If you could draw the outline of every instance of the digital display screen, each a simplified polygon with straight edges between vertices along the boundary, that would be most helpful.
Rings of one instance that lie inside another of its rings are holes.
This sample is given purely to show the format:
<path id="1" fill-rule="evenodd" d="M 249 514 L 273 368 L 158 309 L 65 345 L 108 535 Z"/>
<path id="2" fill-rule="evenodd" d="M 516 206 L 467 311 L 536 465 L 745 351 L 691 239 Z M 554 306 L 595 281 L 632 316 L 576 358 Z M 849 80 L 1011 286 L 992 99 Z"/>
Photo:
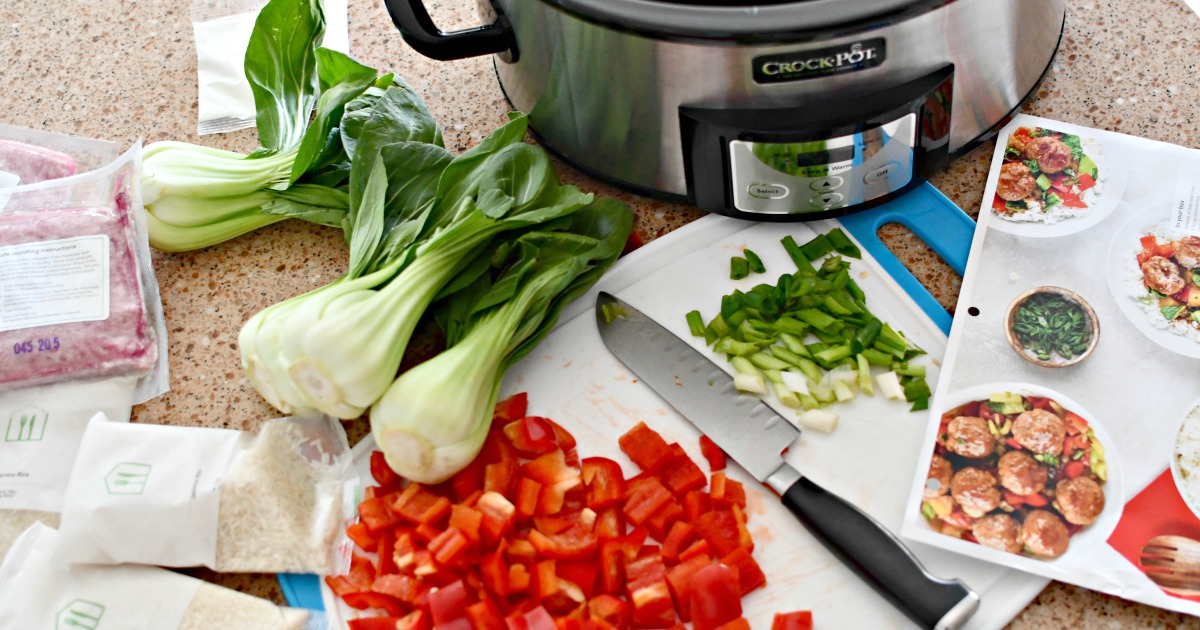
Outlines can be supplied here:
<path id="1" fill-rule="evenodd" d="M 803 169 L 851 161 L 855 158 L 856 147 L 852 145 L 829 148 L 824 141 L 810 142 L 771 144 L 753 144 L 752 152 L 761 162 L 780 172 L 796 175 L 802 174 Z"/>

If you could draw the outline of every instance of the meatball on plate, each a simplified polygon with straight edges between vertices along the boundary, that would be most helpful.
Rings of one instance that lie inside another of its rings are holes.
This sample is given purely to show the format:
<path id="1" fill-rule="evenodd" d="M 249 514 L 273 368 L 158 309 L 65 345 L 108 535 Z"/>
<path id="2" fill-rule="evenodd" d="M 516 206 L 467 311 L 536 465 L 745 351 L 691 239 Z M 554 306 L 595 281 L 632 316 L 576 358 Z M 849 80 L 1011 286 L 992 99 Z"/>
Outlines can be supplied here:
<path id="1" fill-rule="evenodd" d="M 940 421 L 919 500 L 920 513 L 932 532 L 961 540 L 971 546 L 962 550 L 1009 564 L 1057 562 L 1074 557 L 1086 562 L 1087 548 L 1105 540 L 1118 522 L 1124 499 L 1112 449 L 1114 445 L 1095 418 L 1079 404 L 1059 392 L 1033 384 L 999 383 L 968 388 L 951 394 L 940 404 Z"/>
<path id="2" fill-rule="evenodd" d="M 1019 126 L 1009 132 L 1006 143 L 993 162 L 994 188 L 991 204 L 992 214 L 1001 220 L 992 224 L 997 230 L 1029 236 L 1059 236 L 1076 232 L 1096 224 L 1114 209 L 1124 186 L 1124 170 L 1118 156 L 1105 154 L 1101 145 L 1095 140 L 1072 133 L 1040 126 Z"/>
<path id="3" fill-rule="evenodd" d="M 1127 222 L 1117 229 L 1108 251 L 1106 275 L 1112 295 L 1125 316 L 1149 340 L 1175 353 L 1194 358 L 1200 358 L 1200 235 L 1172 227 L 1167 219 L 1172 208 L 1169 204 L 1158 204 L 1139 209 Z"/>

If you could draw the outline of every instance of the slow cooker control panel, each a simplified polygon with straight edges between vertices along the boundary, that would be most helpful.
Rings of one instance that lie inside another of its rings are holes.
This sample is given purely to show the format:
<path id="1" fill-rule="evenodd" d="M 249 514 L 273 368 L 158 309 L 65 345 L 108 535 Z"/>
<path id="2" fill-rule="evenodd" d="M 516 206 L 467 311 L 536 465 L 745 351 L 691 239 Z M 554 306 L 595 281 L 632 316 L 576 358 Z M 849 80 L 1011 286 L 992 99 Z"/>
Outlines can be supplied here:
<path id="1" fill-rule="evenodd" d="M 916 115 L 910 113 L 886 124 L 850 135 L 810 142 L 772 143 L 733 140 L 728 143 L 728 152 L 733 205 L 738 211 L 760 214 L 792 214 L 819 213 L 855 205 L 881 197 L 904 187 L 912 181 L 916 127 Z"/>

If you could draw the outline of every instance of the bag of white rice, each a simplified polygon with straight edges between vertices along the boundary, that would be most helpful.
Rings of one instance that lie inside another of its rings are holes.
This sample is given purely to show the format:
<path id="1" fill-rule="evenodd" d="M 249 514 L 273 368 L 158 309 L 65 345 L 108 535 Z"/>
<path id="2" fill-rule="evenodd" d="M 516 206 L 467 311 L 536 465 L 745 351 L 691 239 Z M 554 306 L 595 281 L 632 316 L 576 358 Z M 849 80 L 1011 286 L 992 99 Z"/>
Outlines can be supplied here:
<path id="1" fill-rule="evenodd" d="M 82 437 L 90 419 L 99 411 L 116 422 L 128 422 L 132 404 L 134 377 L 72 384 L 69 395 L 60 384 L 0 393 L 0 562 L 18 536 L 36 522 L 42 522 L 52 527 L 58 526 L 68 480 Z"/>
<path id="2" fill-rule="evenodd" d="M 53 556 L 60 533 L 37 523 L 20 536 L 0 569 L 0 628 L 48 628 L 94 630 L 110 628 L 132 628 L 160 630 L 316 630 L 328 627 L 324 615 L 300 609 L 282 608 L 268 601 L 159 568 L 142 566 L 71 565 L 57 561 Z"/>
<path id="3" fill-rule="evenodd" d="M 57 557 L 66 562 L 111 564 L 134 563 L 172 567 L 205 566 L 221 572 L 276 572 L 338 574 L 347 570 L 350 546 L 343 529 L 354 514 L 353 498 L 357 482 L 345 433 L 338 420 L 320 415 L 269 420 L 257 434 L 232 430 L 141 424 L 116 424 L 99 421 L 89 424 L 68 484 Z"/>

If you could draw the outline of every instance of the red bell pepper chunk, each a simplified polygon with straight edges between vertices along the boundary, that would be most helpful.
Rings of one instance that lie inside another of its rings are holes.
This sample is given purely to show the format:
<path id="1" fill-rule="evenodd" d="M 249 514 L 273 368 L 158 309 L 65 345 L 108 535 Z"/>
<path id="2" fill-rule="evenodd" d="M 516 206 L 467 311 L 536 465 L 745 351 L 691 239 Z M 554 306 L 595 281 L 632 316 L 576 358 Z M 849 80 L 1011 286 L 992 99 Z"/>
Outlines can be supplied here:
<path id="1" fill-rule="evenodd" d="M 639 248 L 644 245 L 644 239 L 635 231 L 631 231 L 630 235 L 628 236 L 627 241 L 622 251 L 621 256 L 623 256 Z"/>
<path id="2" fill-rule="evenodd" d="M 357 522 L 347 527 L 346 532 L 347 536 L 355 543 L 358 548 L 368 552 L 375 552 L 379 544 L 379 538 L 372 534 L 370 530 L 364 522 Z"/>
<path id="3" fill-rule="evenodd" d="M 511 615 L 505 619 L 508 630 L 557 630 L 554 619 L 544 607 L 539 606 L 529 611 L 519 615 Z"/>
<path id="4" fill-rule="evenodd" d="M 546 453 L 521 466 L 522 475 L 546 486 L 554 485 L 564 481 L 575 480 L 582 483 L 580 470 L 567 465 L 563 451 L 556 449 L 554 451 Z"/>
<path id="5" fill-rule="evenodd" d="M 556 573 L 561 580 L 565 580 L 578 587 L 585 599 L 590 599 L 596 595 L 600 568 L 595 556 L 580 560 L 562 560 L 556 562 Z"/>
<path id="6" fill-rule="evenodd" d="M 748 621 L 743 617 L 738 617 L 738 618 L 725 624 L 720 626 L 718 630 L 751 630 L 751 627 Z"/>
<path id="7" fill-rule="evenodd" d="M 527 415 L 528 405 L 528 398 L 527 393 L 521 392 L 497 403 L 494 410 L 493 420 L 496 424 L 501 425 L 518 419 Z"/>
<path id="8" fill-rule="evenodd" d="M 438 496 L 424 489 L 420 484 L 410 483 L 399 495 L 391 505 L 391 509 L 399 515 L 415 524 L 436 524 L 448 516 L 451 508 L 451 502 L 445 497 Z"/>
<path id="9" fill-rule="evenodd" d="M 429 596 L 429 604 L 433 622 L 435 627 L 439 628 L 456 620 L 466 618 L 466 608 L 473 602 L 463 581 L 458 580 L 447 585 L 432 591 Z"/>
<path id="10" fill-rule="evenodd" d="M 524 538 L 518 538 L 509 541 L 506 554 L 510 561 L 531 564 L 537 560 L 537 554 L 536 550 L 530 542 Z"/>
<path id="11" fill-rule="evenodd" d="M 497 597 L 504 598 L 509 594 L 508 583 L 508 566 L 505 562 L 504 553 L 506 545 L 502 540 L 498 548 L 485 554 L 480 563 L 480 577 L 484 588 Z"/>
<path id="12" fill-rule="evenodd" d="M 507 589 L 510 594 L 523 593 L 527 592 L 531 585 L 531 576 L 526 567 L 520 564 L 509 565 Z"/>
<path id="13" fill-rule="evenodd" d="M 615 538 L 623 535 L 625 528 L 623 513 L 617 508 L 609 508 L 597 514 L 593 530 L 597 537 L 601 539 L 606 539 Z"/>
<path id="14" fill-rule="evenodd" d="M 749 551 L 753 551 L 754 547 L 754 542 L 747 525 L 748 518 L 739 506 L 733 505 L 730 509 L 734 515 L 737 526 L 739 545 Z"/>
<path id="15" fill-rule="evenodd" d="M 672 501 L 661 507 L 643 523 L 653 537 L 658 540 L 664 540 L 672 525 L 684 517 L 684 511 L 678 502 Z"/>
<path id="16" fill-rule="evenodd" d="M 587 490 L 587 506 L 595 511 L 599 511 L 612 507 L 620 505 L 624 498 L 626 488 L 626 484 L 620 464 L 610 459 L 599 457 L 590 457 L 582 460 L 582 478 Z"/>
<path id="17" fill-rule="evenodd" d="M 469 540 L 477 543 L 480 539 L 483 514 L 480 510 L 463 505 L 453 505 L 451 509 L 451 513 L 449 521 L 449 526 L 458 530 Z"/>
<path id="18" fill-rule="evenodd" d="M 423 592 L 430 590 L 429 586 L 424 584 L 419 580 L 411 576 L 391 574 L 378 576 L 372 586 L 372 591 L 386 595 L 411 605 L 415 605 Z"/>
<path id="19" fill-rule="evenodd" d="M 706 435 L 701 435 L 699 441 L 701 452 L 709 464 L 711 472 L 715 472 L 725 469 L 727 465 L 727 459 L 726 455 L 722 449 Z"/>
<path id="20" fill-rule="evenodd" d="M 395 525 L 398 519 L 397 515 L 390 507 L 398 495 L 394 493 L 370 499 L 365 499 L 359 504 L 358 509 L 360 521 L 374 534 Z"/>
<path id="21" fill-rule="evenodd" d="M 424 610 L 415 610 L 403 618 L 396 623 L 395 630 L 432 630 L 432 622 L 431 615 Z"/>
<path id="22" fill-rule="evenodd" d="M 546 418 L 535 416 L 526 416 L 505 424 L 502 429 L 505 435 L 519 454 L 530 457 L 548 453 L 559 449 L 555 431 Z"/>
<path id="23" fill-rule="evenodd" d="M 358 610 L 377 609 L 386 611 L 388 615 L 395 617 L 402 617 L 410 611 L 405 604 L 394 597 L 371 591 L 348 593 L 341 596 L 342 600 L 349 606 Z"/>
<path id="24" fill-rule="evenodd" d="M 559 447 L 569 454 L 569 452 L 574 450 L 577 444 L 576 440 L 572 434 L 553 420 L 546 418 L 545 420 L 553 430 L 555 438 L 558 443 Z"/>
<path id="25" fill-rule="evenodd" d="M 771 630 L 813 630 L 813 619 L 812 612 L 806 610 L 786 613 L 776 613 L 773 619 Z"/>
<path id="26" fill-rule="evenodd" d="M 530 518 L 537 512 L 538 504 L 538 498 L 542 490 L 542 484 L 529 478 L 521 477 L 517 485 L 516 497 L 514 502 L 518 519 L 524 521 Z"/>
<path id="27" fill-rule="evenodd" d="M 370 472 L 373 478 L 380 486 L 388 492 L 394 491 L 399 489 L 401 479 L 398 474 L 393 471 L 387 463 L 384 453 L 380 451 L 373 451 L 370 456 L 369 463 Z"/>
<path id="28" fill-rule="evenodd" d="M 382 575 L 398 573 L 399 570 L 395 560 L 395 545 L 397 537 L 401 532 L 395 529 L 383 531 L 377 549 L 377 560 L 376 565 L 377 575 Z"/>
<path id="29" fill-rule="evenodd" d="M 721 563 L 736 569 L 738 578 L 739 591 L 742 596 L 766 584 L 766 577 L 761 568 L 754 559 L 750 551 L 744 547 L 740 547 L 731 553 L 721 558 Z"/>
<path id="30" fill-rule="evenodd" d="M 627 595 L 632 607 L 632 625 L 636 628 L 662 628 L 672 626 L 676 617 L 664 566 L 660 556 L 647 556 L 626 564 L 626 570 L 628 582 Z"/>
<path id="31" fill-rule="evenodd" d="M 679 555 L 679 562 L 685 562 L 696 556 L 704 555 L 706 556 L 711 555 L 712 551 L 711 547 L 706 540 L 701 539 L 694 543 Z"/>
<path id="32" fill-rule="evenodd" d="M 671 459 L 671 453 L 664 439 L 658 433 L 651 429 L 643 422 L 639 422 L 636 426 L 619 438 L 620 449 L 643 471 L 656 472 Z"/>
<path id="33" fill-rule="evenodd" d="M 400 617 L 363 617 L 365 618 L 351 619 L 347 623 L 350 630 L 396 630 L 402 620 Z"/>
<path id="34" fill-rule="evenodd" d="M 710 546 L 718 555 L 722 557 L 732 552 L 741 546 L 738 524 L 733 512 L 728 510 L 716 510 L 701 515 L 693 524 L 697 532 Z"/>
<path id="35" fill-rule="evenodd" d="M 346 578 L 350 586 L 356 590 L 361 592 L 369 590 L 376 576 L 376 572 L 374 564 L 366 558 L 356 554 L 351 557 L 351 566 Z"/>
<path id="36" fill-rule="evenodd" d="M 484 468 L 484 475 L 483 488 L 485 492 L 496 492 L 510 499 L 514 498 L 514 494 L 519 467 L 515 460 L 507 460 L 487 464 Z"/>
<path id="37" fill-rule="evenodd" d="M 689 520 L 695 521 L 703 514 L 712 510 L 713 506 L 710 496 L 706 493 L 698 491 L 693 491 L 684 496 L 684 510 Z"/>
<path id="38" fill-rule="evenodd" d="M 1063 470 L 1066 476 L 1072 479 L 1080 477 L 1085 472 L 1087 468 L 1083 461 L 1078 460 L 1069 461 L 1064 467 Z"/>
<path id="39" fill-rule="evenodd" d="M 394 530 L 397 532 L 393 545 L 392 557 L 394 565 L 397 571 L 405 570 L 413 565 L 416 548 L 413 541 L 413 535 L 407 531 Z"/>
<path id="40" fill-rule="evenodd" d="M 682 497 L 688 492 L 703 489 L 707 483 L 706 477 L 701 469 L 690 458 L 679 444 L 674 443 L 669 446 L 673 458 L 663 466 L 660 476 L 663 482 L 675 496 Z"/>
<path id="41" fill-rule="evenodd" d="M 440 564 L 448 566 L 465 566 L 466 555 L 471 543 L 461 531 L 454 527 L 450 527 L 429 542 L 429 549 L 433 554 L 434 559 Z"/>
<path id="42" fill-rule="evenodd" d="M 596 553 L 598 546 L 598 539 L 591 533 L 578 526 L 574 526 L 560 534 L 547 535 L 533 529 L 528 533 L 529 540 L 540 555 L 546 558 L 562 560 L 575 560 L 593 557 Z"/>
<path id="43" fill-rule="evenodd" d="M 742 616 L 741 602 L 735 570 L 722 564 L 710 564 L 696 572 L 691 582 L 691 594 L 689 601 L 693 630 L 716 630 L 723 625 L 733 621 Z"/>
<path id="44" fill-rule="evenodd" d="M 489 598 L 485 598 L 467 607 L 466 612 L 466 617 L 474 630 L 506 630 L 506 625 L 503 619 L 503 613 L 497 603 Z"/>
<path id="45" fill-rule="evenodd" d="M 545 600 L 559 591 L 558 580 L 555 567 L 555 562 L 552 558 L 538 562 L 533 569 L 533 595 L 539 601 Z"/>
<path id="46" fill-rule="evenodd" d="M 467 466 L 451 477 L 449 484 L 455 498 L 458 502 L 466 503 L 472 494 L 482 487 L 485 474 L 486 461 L 476 456 Z"/>
<path id="47" fill-rule="evenodd" d="M 670 589 L 674 598 L 676 611 L 682 620 L 687 621 L 691 619 L 690 603 L 691 585 L 695 575 L 699 570 L 712 564 L 712 558 L 706 554 L 700 554 L 678 564 L 668 570 L 666 576 Z"/>
<path id="48" fill-rule="evenodd" d="M 421 524 L 412 530 L 413 532 L 414 540 L 420 541 L 426 543 L 441 535 L 442 531 L 444 531 L 437 526 L 430 524 Z"/>
<path id="49" fill-rule="evenodd" d="M 553 515 L 562 512 L 566 505 L 567 493 L 581 486 L 581 477 L 569 478 L 549 486 L 544 486 L 539 494 L 535 513 L 541 515 Z"/>
<path id="50" fill-rule="evenodd" d="M 696 534 L 692 525 L 682 521 L 676 521 L 671 527 L 663 541 L 662 552 L 664 559 L 669 563 L 679 562 L 679 557 L 696 539 Z"/>
<path id="51" fill-rule="evenodd" d="M 668 489 L 654 476 L 639 476 L 630 480 L 627 486 L 625 503 L 623 509 L 625 515 L 633 524 L 640 525 L 662 507 L 675 500 Z"/>
<path id="52" fill-rule="evenodd" d="M 743 485 L 735 480 L 728 479 L 724 473 L 713 473 L 711 482 L 710 495 L 713 507 L 718 508 L 729 508 L 734 505 L 744 508 L 746 497 Z"/>
<path id="53" fill-rule="evenodd" d="M 588 604 L 588 614 L 590 619 L 603 622 L 614 628 L 627 628 L 631 621 L 629 604 L 623 600 L 611 594 L 601 594 L 589 599 Z"/>

